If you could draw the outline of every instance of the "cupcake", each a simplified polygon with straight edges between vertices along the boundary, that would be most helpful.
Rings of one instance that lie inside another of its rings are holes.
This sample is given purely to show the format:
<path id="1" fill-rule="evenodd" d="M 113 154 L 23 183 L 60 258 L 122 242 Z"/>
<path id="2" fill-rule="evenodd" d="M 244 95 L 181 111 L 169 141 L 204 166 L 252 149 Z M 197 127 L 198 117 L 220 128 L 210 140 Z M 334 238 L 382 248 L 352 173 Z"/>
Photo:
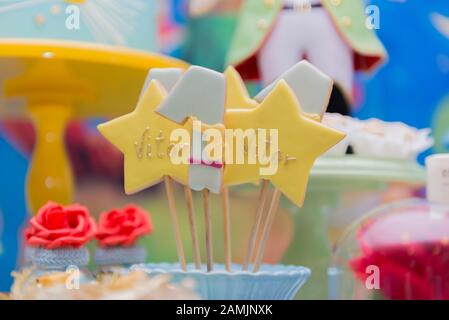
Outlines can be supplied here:
<path id="1" fill-rule="evenodd" d="M 96 225 L 87 208 L 76 204 L 65 207 L 55 203 L 49 202 L 38 211 L 37 215 L 30 219 L 29 226 L 25 231 L 25 239 L 31 253 L 29 257 L 31 265 L 27 272 L 27 276 L 22 283 L 26 286 L 27 284 L 36 282 L 37 279 L 55 274 L 63 273 L 72 276 L 73 283 L 67 283 L 67 285 L 76 285 L 80 282 L 86 282 L 92 280 L 92 277 L 85 267 L 89 264 L 89 252 L 85 246 L 94 236 L 96 232 Z"/>
<path id="2" fill-rule="evenodd" d="M 110 271 L 117 272 L 123 272 L 133 265 L 145 262 L 146 256 L 146 252 L 145 248 L 138 246 L 137 243 L 140 238 L 153 232 L 153 229 L 150 219 L 150 214 L 138 207 L 133 205 L 129 205 L 121 209 L 115 209 L 101 214 L 98 225 L 98 231 L 96 236 L 99 246 L 95 253 L 95 262 L 102 273 Z"/>

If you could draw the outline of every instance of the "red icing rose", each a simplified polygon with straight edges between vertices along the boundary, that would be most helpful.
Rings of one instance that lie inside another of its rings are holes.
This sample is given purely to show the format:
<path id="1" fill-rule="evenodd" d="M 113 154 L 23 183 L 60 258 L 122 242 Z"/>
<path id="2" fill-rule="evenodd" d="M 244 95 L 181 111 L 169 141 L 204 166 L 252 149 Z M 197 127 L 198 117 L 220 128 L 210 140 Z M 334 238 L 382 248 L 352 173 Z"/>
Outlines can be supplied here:
<path id="1" fill-rule="evenodd" d="M 101 214 L 98 227 L 98 231 L 96 237 L 101 247 L 122 246 L 132 246 L 139 237 L 151 233 L 153 228 L 148 213 L 141 209 L 132 205 L 130 205 L 122 209 L 117 209 L 107 212 Z"/>
<path id="2" fill-rule="evenodd" d="M 43 247 L 47 249 L 52 249 L 64 247 L 70 247 L 79 248 L 85 244 L 94 237 L 96 230 L 96 226 L 95 222 L 89 213 L 88 209 L 77 204 L 64 207 L 53 202 L 49 202 L 39 210 L 38 214 L 29 221 L 30 226 L 25 231 L 25 237 L 28 244 L 34 247 Z"/>

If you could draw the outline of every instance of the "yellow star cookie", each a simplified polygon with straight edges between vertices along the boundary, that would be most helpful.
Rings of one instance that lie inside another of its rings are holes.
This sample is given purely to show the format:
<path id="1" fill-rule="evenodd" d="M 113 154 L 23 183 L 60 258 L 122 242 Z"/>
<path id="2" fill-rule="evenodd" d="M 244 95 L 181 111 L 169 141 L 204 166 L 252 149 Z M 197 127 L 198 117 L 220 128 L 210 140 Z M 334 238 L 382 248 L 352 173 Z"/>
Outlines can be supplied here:
<path id="1" fill-rule="evenodd" d="M 235 68 L 231 66 L 226 69 L 224 73 L 227 88 L 225 109 L 242 109 L 253 108 L 258 105 L 257 101 L 251 99 L 249 95 L 245 85 L 239 73 L 235 69 Z"/>
<path id="2" fill-rule="evenodd" d="M 286 197 L 300 207 L 303 203 L 309 174 L 316 158 L 325 152 L 344 138 L 345 134 L 325 126 L 316 121 L 312 120 L 303 114 L 294 94 L 283 79 L 277 84 L 275 88 L 258 107 L 251 109 L 228 109 L 225 116 L 225 129 L 240 129 L 244 131 L 250 129 L 261 130 L 266 133 L 265 138 L 262 134 L 249 135 L 244 147 L 245 157 L 245 164 L 236 164 L 236 152 L 242 152 L 241 143 L 238 147 L 235 138 L 233 141 L 234 161 L 232 165 L 225 157 L 225 168 L 224 181 L 225 185 L 234 185 L 251 182 L 260 179 L 270 180 Z M 248 164 L 248 156 L 256 154 L 261 146 L 267 149 L 266 154 L 272 165 L 260 163 L 259 157 L 255 164 Z M 276 162 L 278 168 L 273 172 L 263 172 L 259 169 L 271 169 Z M 276 146 L 275 136 L 276 128 L 278 137 Z"/>
<path id="3" fill-rule="evenodd" d="M 182 128 L 188 130 L 183 126 L 162 116 L 155 111 L 166 96 L 166 92 L 156 81 L 152 81 L 133 112 L 98 126 L 98 129 L 104 137 L 117 147 L 124 155 L 125 187 L 125 193 L 130 194 L 138 192 L 162 181 L 164 176 L 169 176 L 185 186 L 188 182 L 188 166 L 187 162 L 180 164 L 173 164 L 171 157 L 173 153 L 174 143 L 170 142 L 170 136 L 173 130 Z"/>

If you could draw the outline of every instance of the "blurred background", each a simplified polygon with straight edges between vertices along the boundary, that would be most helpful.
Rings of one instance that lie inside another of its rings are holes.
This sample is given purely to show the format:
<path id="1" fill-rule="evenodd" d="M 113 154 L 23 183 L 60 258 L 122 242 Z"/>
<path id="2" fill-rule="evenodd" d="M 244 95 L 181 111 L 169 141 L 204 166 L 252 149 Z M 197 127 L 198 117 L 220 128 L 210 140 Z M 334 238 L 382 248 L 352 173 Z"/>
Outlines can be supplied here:
<path id="1" fill-rule="evenodd" d="M 371 74 L 357 73 L 354 86 L 354 101 L 350 109 L 351 115 L 364 119 L 375 117 L 388 121 L 401 121 L 418 128 L 432 128 L 436 143 L 434 149 L 427 152 L 449 152 L 449 3 L 445 0 L 424 1 L 420 0 L 374 0 L 366 3 L 376 4 L 380 9 L 380 29 L 376 32 L 388 53 L 388 60 Z M 188 0 L 147 0 L 143 1 L 130 1 L 129 10 L 117 15 L 129 20 L 115 23 L 119 28 L 123 23 L 130 31 L 121 35 L 119 45 L 169 55 L 191 63 L 222 71 L 226 66 L 225 60 L 234 32 L 241 0 L 203 1 L 202 12 L 193 12 Z M 150 261 L 176 261 L 174 239 L 159 231 L 170 228 L 163 190 L 157 186 L 131 197 L 124 197 L 122 156 L 97 133 L 96 125 L 105 119 L 75 120 L 69 122 L 65 139 L 76 178 L 76 201 L 88 206 L 95 215 L 104 210 L 134 202 L 146 208 L 152 215 L 155 231 L 145 243 Z M 21 262 L 22 228 L 28 216 L 24 188 L 28 163 L 36 140 L 32 123 L 26 118 L 0 119 L 0 291 L 7 291 L 11 284 L 10 272 Z M 25 1 L 0 1 L 0 38 L 49 38 L 110 44 L 116 38 L 107 21 L 85 28 L 83 33 L 69 32 L 57 27 L 68 2 L 54 0 L 28 6 Z M 232 207 L 239 209 L 233 215 L 233 252 L 235 261 L 243 260 L 246 242 L 256 206 L 257 191 L 243 189 L 233 192 Z M 294 231 L 294 218 L 285 207 L 280 210 L 267 250 L 266 261 L 277 262 L 282 258 L 292 239 Z M 103 21 L 107 7 L 93 5 L 82 13 L 86 20 Z M 180 201 L 178 207 L 185 244 L 189 243 L 186 208 Z M 214 218 L 216 252 L 221 252 L 222 238 L 220 216 L 218 212 Z M 249 82 L 248 87 L 253 94 L 261 87 L 258 82 Z M 201 208 L 200 197 L 196 197 L 196 207 Z M 191 257 L 191 247 L 187 246 L 189 261 Z M 182 190 L 178 189 L 178 198 L 182 199 Z M 219 207 L 218 199 L 213 199 L 215 207 Z M 86 1 L 95 4 L 96 0 Z"/>

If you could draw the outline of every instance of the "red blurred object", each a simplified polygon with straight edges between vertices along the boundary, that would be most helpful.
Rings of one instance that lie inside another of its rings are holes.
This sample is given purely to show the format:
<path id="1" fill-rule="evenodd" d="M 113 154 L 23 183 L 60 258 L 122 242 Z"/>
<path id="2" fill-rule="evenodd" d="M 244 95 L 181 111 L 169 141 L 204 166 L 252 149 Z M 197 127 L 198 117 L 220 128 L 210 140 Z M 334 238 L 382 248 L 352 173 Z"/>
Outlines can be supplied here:
<path id="1" fill-rule="evenodd" d="M 121 209 L 114 209 L 110 211 L 102 213 L 100 216 L 96 237 L 101 247 L 128 246 L 133 246 L 140 237 L 149 234 L 154 230 L 150 220 L 150 214 L 142 209 L 134 205 L 129 205 Z"/>
<path id="2" fill-rule="evenodd" d="M 447 212 L 423 204 L 408 208 L 396 209 L 384 216 L 375 217 L 358 229 L 357 238 L 361 251 L 361 255 L 349 261 L 349 266 L 359 280 L 366 281 L 370 274 L 365 271 L 370 266 L 375 266 L 379 268 L 380 274 L 380 289 L 386 299 L 401 300 L 449 300 L 449 219 L 447 219 Z"/>
<path id="3" fill-rule="evenodd" d="M 66 144 L 68 147 L 68 152 L 77 178 L 80 179 L 88 177 L 101 177 L 114 180 L 120 184 L 123 180 L 123 161 L 122 154 L 113 146 L 102 137 L 96 130 L 91 128 L 84 121 L 71 121 L 67 127 L 66 136 Z M 35 143 L 35 135 L 33 126 L 30 121 L 22 120 L 10 120 L 2 122 L 2 127 L 8 138 L 26 155 L 30 155 Z"/>
<path id="4" fill-rule="evenodd" d="M 65 207 L 53 202 L 49 202 L 42 207 L 36 215 L 30 219 L 30 225 L 25 231 L 25 237 L 28 244 L 33 247 L 43 247 L 47 249 L 53 249 L 70 247 L 77 248 L 83 246 L 93 238 L 96 233 L 96 225 L 94 220 L 91 216 L 88 209 L 77 204 L 70 205 Z"/>

